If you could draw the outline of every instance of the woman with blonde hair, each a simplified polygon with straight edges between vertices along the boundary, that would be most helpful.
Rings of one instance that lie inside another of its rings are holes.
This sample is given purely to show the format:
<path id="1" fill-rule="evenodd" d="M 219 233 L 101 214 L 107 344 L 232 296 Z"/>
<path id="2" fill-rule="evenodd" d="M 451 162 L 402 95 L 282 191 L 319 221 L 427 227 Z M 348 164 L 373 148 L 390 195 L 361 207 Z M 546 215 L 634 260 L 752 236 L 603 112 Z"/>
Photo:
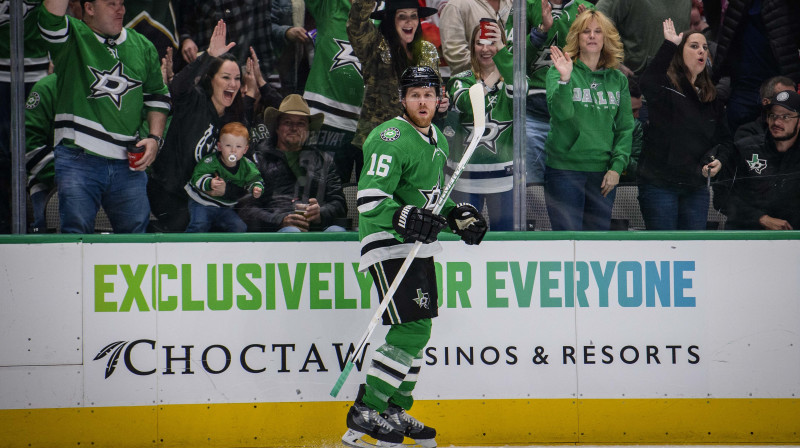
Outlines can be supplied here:
<path id="1" fill-rule="evenodd" d="M 619 69 L 624 54 L 618 31 L 606 16 L 596 10 L 587 10 L 578 16 L 569 31 L 563 51 L 555 46 L 550 47 L 554 66 L 548 70 L 546 82 L 548 107 L 551 114 L 551 130 L 545 145 L 547 156 L 545 175 L 545 201 L 553 230 L 609 230 L 613 203 L 620 175 L 627 166 L 632 145 L 633 120 L 627 79 Z"/>

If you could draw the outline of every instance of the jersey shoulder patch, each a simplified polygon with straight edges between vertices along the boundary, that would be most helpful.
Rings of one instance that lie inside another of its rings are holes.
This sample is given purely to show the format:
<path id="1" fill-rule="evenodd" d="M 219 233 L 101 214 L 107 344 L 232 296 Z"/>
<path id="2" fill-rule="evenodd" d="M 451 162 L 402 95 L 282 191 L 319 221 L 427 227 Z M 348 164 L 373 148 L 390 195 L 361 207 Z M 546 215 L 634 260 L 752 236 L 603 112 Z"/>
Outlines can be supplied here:
<path id="1" fill-rule="evenodd" d="M 390 142 L 397 140 L 400 136 L 400 130 L 396 127 L 389 127 L 380 132 L 380 137 L 383 141 Z"/>

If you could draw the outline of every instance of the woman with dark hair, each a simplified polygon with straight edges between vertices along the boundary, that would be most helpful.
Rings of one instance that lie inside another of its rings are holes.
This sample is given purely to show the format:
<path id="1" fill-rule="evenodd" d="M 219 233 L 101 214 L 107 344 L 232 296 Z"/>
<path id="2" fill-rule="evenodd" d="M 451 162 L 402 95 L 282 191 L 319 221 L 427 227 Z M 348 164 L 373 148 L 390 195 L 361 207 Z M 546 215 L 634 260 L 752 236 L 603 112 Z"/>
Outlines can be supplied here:
<path id="1" fill-rule="evenodd" d="M 513 175 L 514 146 L 513 141 L 513 57 L 510 47 L 506 46 L 505 31 L 495 23 L 490 22 L 485 25 L 487 30 L 483 39 L 480 25 L 473 28 L 470 41 L 470 55 L 471 69 L 452 76 L 448 83 L 448 91 L 453 99 L 454 109 L 458 114 L 459 123 L 455 128 L 455 136 L 450 145 L 450 155 L 447 162 L 448 171 L 454 171 L 471 136 L 474 117 L 468 92 L 470 87 L 477 83 L 484 83 L 486 121 L 496 124 L 495 131 L 484 136 L 455 185 L 452 196 L 457 203 L 466 202 L 474 205 L 481 211 L 486 203 L 491 231 L 513 231 Z M 527 92 L 527 85 L 522 89 Z"/>
<path id="2" fill-rule="evenodd" d="M 546 93 L 551 127 L 544 147 L 547 155 L 544 186 L 546 206 L 553 230 L 584 230 L 605 231 L 610 229 L 612 208 L 620 175 L 627 168 L 632 144 L 633 123 L 628 80 L 619 68 L 623 58 L 623 48 L 619 34 L 610 19 L 599 11 L 587 10 L 578 15 L 569 30 L 563 51 L 556 46 L 550 46 L 553 64 L 546 76 Z"/>
<path id="3" fill-rule="evenodd" d="M 647 230 L 706 230 L 710 194 L 707 186 L 709 179 L 719 172 L 732 147 L 732 139 L 726 121 L 722 103 L 717 99 L 715 87 L 710 75 L 710 54 L 705 36 L 698 31 L 676 34 L 671 18 L 663 22 L 664 42 L 640 79 L 641 89 L 648 102 L 650 121 L 639 163 L 639 203 Z"/>
<path id="4" fill-rule="evenodd" d="M 214 30 L 207 50 L 177 74 L 170 85 L 170 90 L 173 101 L 173 113 L 162 151 L 149 171 L 148 192 L 152 212 L 157 219 L 152 230 L 162 232 L 183 232 L 189 222 L 188 197 L 184 189 L 196 164 L 209 154 L 215 151 L 219 128 L 230 122 L 237 121 L 249 127 L 252 123 L 253 110 L 258 90 L 253 84 L 244 97 L 239 93 L 242 88 L 242 73 L 236 58 L 228 52 L 236 43 L 226 43 L 226 25 L 221 19 Z M 266 83 L 261 96 L 265 98 L 279 97 Z M 253 51 L 247 67 L 258 67 Z M 233 188 L 226 189 L 225 196 L 243 193 Z M 254 73 L 254 80 L 259 77 Z"/>
<path id="5" fill-rule="evenodd" d="M 434 45 L 422 39 L 420 20 L 437 12 L 435 8 L 420 7 L 416 0 L 386 0 L 384 10 L 374 12 L 376 0 L 353 0 L 347 25 L 347 32 L 355 54 L 360 62 L 365 85 L 364 99 L 353 143 L 357 148 L 361 148 L 367 135 L 375 127 L 386 120 L 402 115 L 403 111 L 399 96 L 399 79 L 404 70 L 410 66 L 428 66 L 439 72 L 439 57 Z M 445 97 L 439 105 L 438 112 L 444 112 L 450 103 Z M 381 20 L 380 25 L 376 28 L 370 19 Z"/>

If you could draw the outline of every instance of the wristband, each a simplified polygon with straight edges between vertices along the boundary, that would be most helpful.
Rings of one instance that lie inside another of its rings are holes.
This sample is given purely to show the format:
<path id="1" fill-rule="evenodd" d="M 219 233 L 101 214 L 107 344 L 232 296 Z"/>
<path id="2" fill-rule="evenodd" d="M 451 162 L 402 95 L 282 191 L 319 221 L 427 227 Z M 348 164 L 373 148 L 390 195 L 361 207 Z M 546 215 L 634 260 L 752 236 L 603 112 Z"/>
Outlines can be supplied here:
<path id="1" fill-rule="evenodd" d="M 163 147 L 164 143 L 164 139 L 162 137 L 152 134 L 148 134 L 147 138 L 149 138 L 154 139 L 157 143 L 159 152 Z"/>

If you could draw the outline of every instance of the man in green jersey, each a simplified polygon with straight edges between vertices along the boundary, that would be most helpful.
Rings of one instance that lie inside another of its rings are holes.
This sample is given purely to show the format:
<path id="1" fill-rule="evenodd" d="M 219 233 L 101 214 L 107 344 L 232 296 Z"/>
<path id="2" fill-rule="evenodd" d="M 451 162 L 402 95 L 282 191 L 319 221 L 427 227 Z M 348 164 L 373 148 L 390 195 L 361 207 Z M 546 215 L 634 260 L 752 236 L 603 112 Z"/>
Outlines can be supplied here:
<path id="1" fill-rule="evenodd" d="M 46 0 L 39 16 L 39 29 L 56 67 L 58 96 L 55 103 L 54 145 L 56 182 L 58 187 L 62 233 L 93 233 L 95 216 L 101 205 L 105 209 L 115 233 L 144 233 L 149 221 L 150 210 L 146 192 L 147 177 L 144 171 L 154 160 L 163 142 L 162 137 L 170 104 L 169 94 L 162 78 L 158 56 L 154 45 L 140 34 L 122 26 L 125 9 L 122 0 L 82 0 L 83 21 L 65 17 L 68 0 Z M 145 155 L 129 169 L 127 151 L 142 149 Z M 143 110 L 146 114 L 150 134 L 138 140 L 137 132 L 141 127 Z"/>
<path id="2" fill-rule="evenodd" d="M 364 142 L 364 165 L 359 182 L 358 201 L 361 250 L 360 271 L 370 271 L 381 301 L 416 242 L 422 243 L 383 316 L 383 323 L 390 326 L 383 345 L 374 353 L 366 379 L 347 415 L 347 431 L 342 439 L 345 445 L 353 447 L 373 446 L 364 436 L 369 435 L 384 446 L 399 446 L 407 436 L 420 446 L 434 448 L 436 431 L 407 414 L 414 401 L 412 395 L 422 363 L 422 353 L 430 337 L 433 317 L 437 316 L 438 295 L 433 255 L 441 250 L 436 234 L 448 225 L 468 244 L 480 244 L 487 229 L 486 221 L 472 205 L 455 203 L 449 198 L 441 209 L 442 216 L 432 212 L 442 198 L 444 167 L 449 152 L 445 136 L 431 122 L 442 96 L 441 80 L 431 67 L 409 67 L 400 79 L 400 97 L 404 111 L 403 116 L 388 120 L 372 130 Z"/>

